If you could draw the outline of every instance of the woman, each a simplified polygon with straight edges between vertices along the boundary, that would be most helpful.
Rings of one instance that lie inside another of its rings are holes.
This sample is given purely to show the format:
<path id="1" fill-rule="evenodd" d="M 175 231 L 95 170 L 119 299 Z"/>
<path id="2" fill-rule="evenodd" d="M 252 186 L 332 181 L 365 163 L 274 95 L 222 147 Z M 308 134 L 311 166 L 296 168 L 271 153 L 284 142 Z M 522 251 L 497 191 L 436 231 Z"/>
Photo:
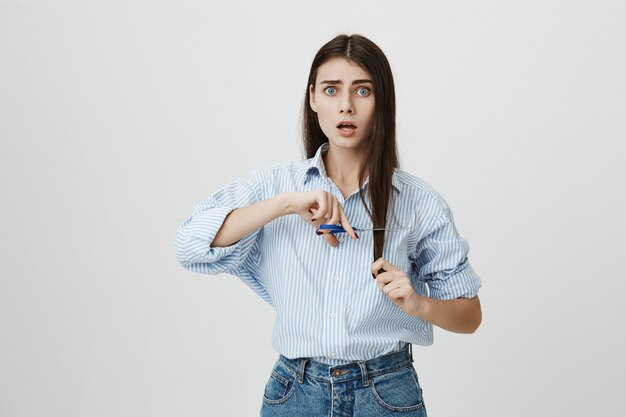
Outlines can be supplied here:
<path id="1" fill-rule="evenodd" d="M 418 378 L 412 363 L 411 344 L 431 345 L 433 324 L 454 332 L 473 333 L 481 322 L 481 309 L 477 293 L 482 283 L 467 260 L 468 242 L 457 233 L 451 212 L 444 199 L 425 182 L 399 169 L 395 136 L 395 94 L 391 68 L 383 52 L 371 41 L 360 35 L 340 35 L 320 48 L 311 66 L 304 105 L 304 145 L 308 160 L 270 165 L 228 185 L 200 203 L 178 229 L 176 244 L 178 260 L 186 268 L 199 273 L 236 275 L 277 310 L 272 345 L 279 355 L 264 392 L 261 416 L 426 416 L 426 411 Z M 323 225 L 341 225 L 346 233 L 327 230 Z"/>

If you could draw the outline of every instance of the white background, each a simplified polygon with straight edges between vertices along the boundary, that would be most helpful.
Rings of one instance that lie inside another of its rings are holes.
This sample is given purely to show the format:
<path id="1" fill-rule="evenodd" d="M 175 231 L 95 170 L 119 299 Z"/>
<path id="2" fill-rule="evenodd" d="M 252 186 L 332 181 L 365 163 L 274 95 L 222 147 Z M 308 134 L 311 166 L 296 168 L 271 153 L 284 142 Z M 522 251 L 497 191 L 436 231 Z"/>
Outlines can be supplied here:
<path id="1" fill-rule="evenodd" d="M 459 232 L 471 243 L 470 261 L 482 279 L 483 324 L 474 335 L 459 335 L 436 329 L 434 346 L 413 348 L 429 416 L 624 416 L 624 309 L 626 82 L 626 4 L 622 1 L 456 1 L 396 3 L 376 1 L 259 2 L 195 1 L 0 1 L 0 278 L 0 416 L 258 416 L 264 386 L 277 356 L 270 345 L 274 311 L 235 277 L 193 274 L 176 263 L 173 244 L 176 229 L 198 202 L 229 182 L 267 164 L 302 158 L 298 125 L 308 71 L 315 52 L 336 34 L 347 32 L 367 35 L 385 51 L 394 70 L 398 98 L 398 138 L 403 169 L 429 182 L 451 205 Z"/>

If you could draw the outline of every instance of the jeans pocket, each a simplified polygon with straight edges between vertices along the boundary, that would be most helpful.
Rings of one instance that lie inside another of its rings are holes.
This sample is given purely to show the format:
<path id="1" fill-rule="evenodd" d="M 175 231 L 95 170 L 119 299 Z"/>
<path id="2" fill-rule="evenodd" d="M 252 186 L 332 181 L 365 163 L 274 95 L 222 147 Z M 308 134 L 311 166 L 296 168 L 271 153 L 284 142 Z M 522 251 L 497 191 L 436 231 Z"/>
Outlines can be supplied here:
<path id="1" fill-rule="evenodd" d="M 280 362 L 277 362 L 272 371 L 269 379 L 266 385 L 263 397 L 263 401 L 268 404 L 279 404 L 288 400 L 293 393 L 296 377 L 294 374 Z"/>
<path id="2" fill-rule="evenodd" d="M 417 375 L 411 364 L 404 368 L 371 378 L 370 383 L 370 389 L 373 395 L 381 406 L 391 411 L 398 412 L 409 412 L 424 408 L 424 403 L 422 395 L 422 390 L 418 381 Z"/>

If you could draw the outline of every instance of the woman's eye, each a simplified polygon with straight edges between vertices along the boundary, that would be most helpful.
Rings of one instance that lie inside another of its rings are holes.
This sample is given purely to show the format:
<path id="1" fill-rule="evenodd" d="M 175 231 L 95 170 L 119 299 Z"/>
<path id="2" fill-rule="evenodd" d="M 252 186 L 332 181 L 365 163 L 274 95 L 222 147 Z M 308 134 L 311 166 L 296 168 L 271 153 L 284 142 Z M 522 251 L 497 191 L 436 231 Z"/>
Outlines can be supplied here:
<path id="1" fill-rule="evenodd" d="M 368 96 L 371 92 L 370 88 L 362 87 L 357 90 L 357 95 L 364 96 Z"/>
<path id="2" fill-rule="evenodd" d="M 328 87 L 324 90 L 328 95 L 332 95 L 336 94 L 336 89 L 333 87 Z"/>

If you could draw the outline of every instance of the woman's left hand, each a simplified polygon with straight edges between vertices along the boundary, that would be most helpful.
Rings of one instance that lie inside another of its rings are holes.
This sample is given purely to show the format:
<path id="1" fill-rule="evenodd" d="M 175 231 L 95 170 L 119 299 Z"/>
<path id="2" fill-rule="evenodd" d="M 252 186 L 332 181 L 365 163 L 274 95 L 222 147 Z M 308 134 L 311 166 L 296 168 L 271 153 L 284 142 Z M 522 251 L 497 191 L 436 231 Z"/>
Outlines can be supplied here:
<path id="1" fill-rule="evenodd" d="M 416 294 L 410 280 L 407 275 L 385 259 L 381 257 L 372 264 L 372 274 L 376 280 L 379 288 L 385 294 L 400 308 L 408 314 L 412 316 L 419 316 L 425 305 L 423 298 Z M 380 269 L 384 270 L 379 273 Z"/>

